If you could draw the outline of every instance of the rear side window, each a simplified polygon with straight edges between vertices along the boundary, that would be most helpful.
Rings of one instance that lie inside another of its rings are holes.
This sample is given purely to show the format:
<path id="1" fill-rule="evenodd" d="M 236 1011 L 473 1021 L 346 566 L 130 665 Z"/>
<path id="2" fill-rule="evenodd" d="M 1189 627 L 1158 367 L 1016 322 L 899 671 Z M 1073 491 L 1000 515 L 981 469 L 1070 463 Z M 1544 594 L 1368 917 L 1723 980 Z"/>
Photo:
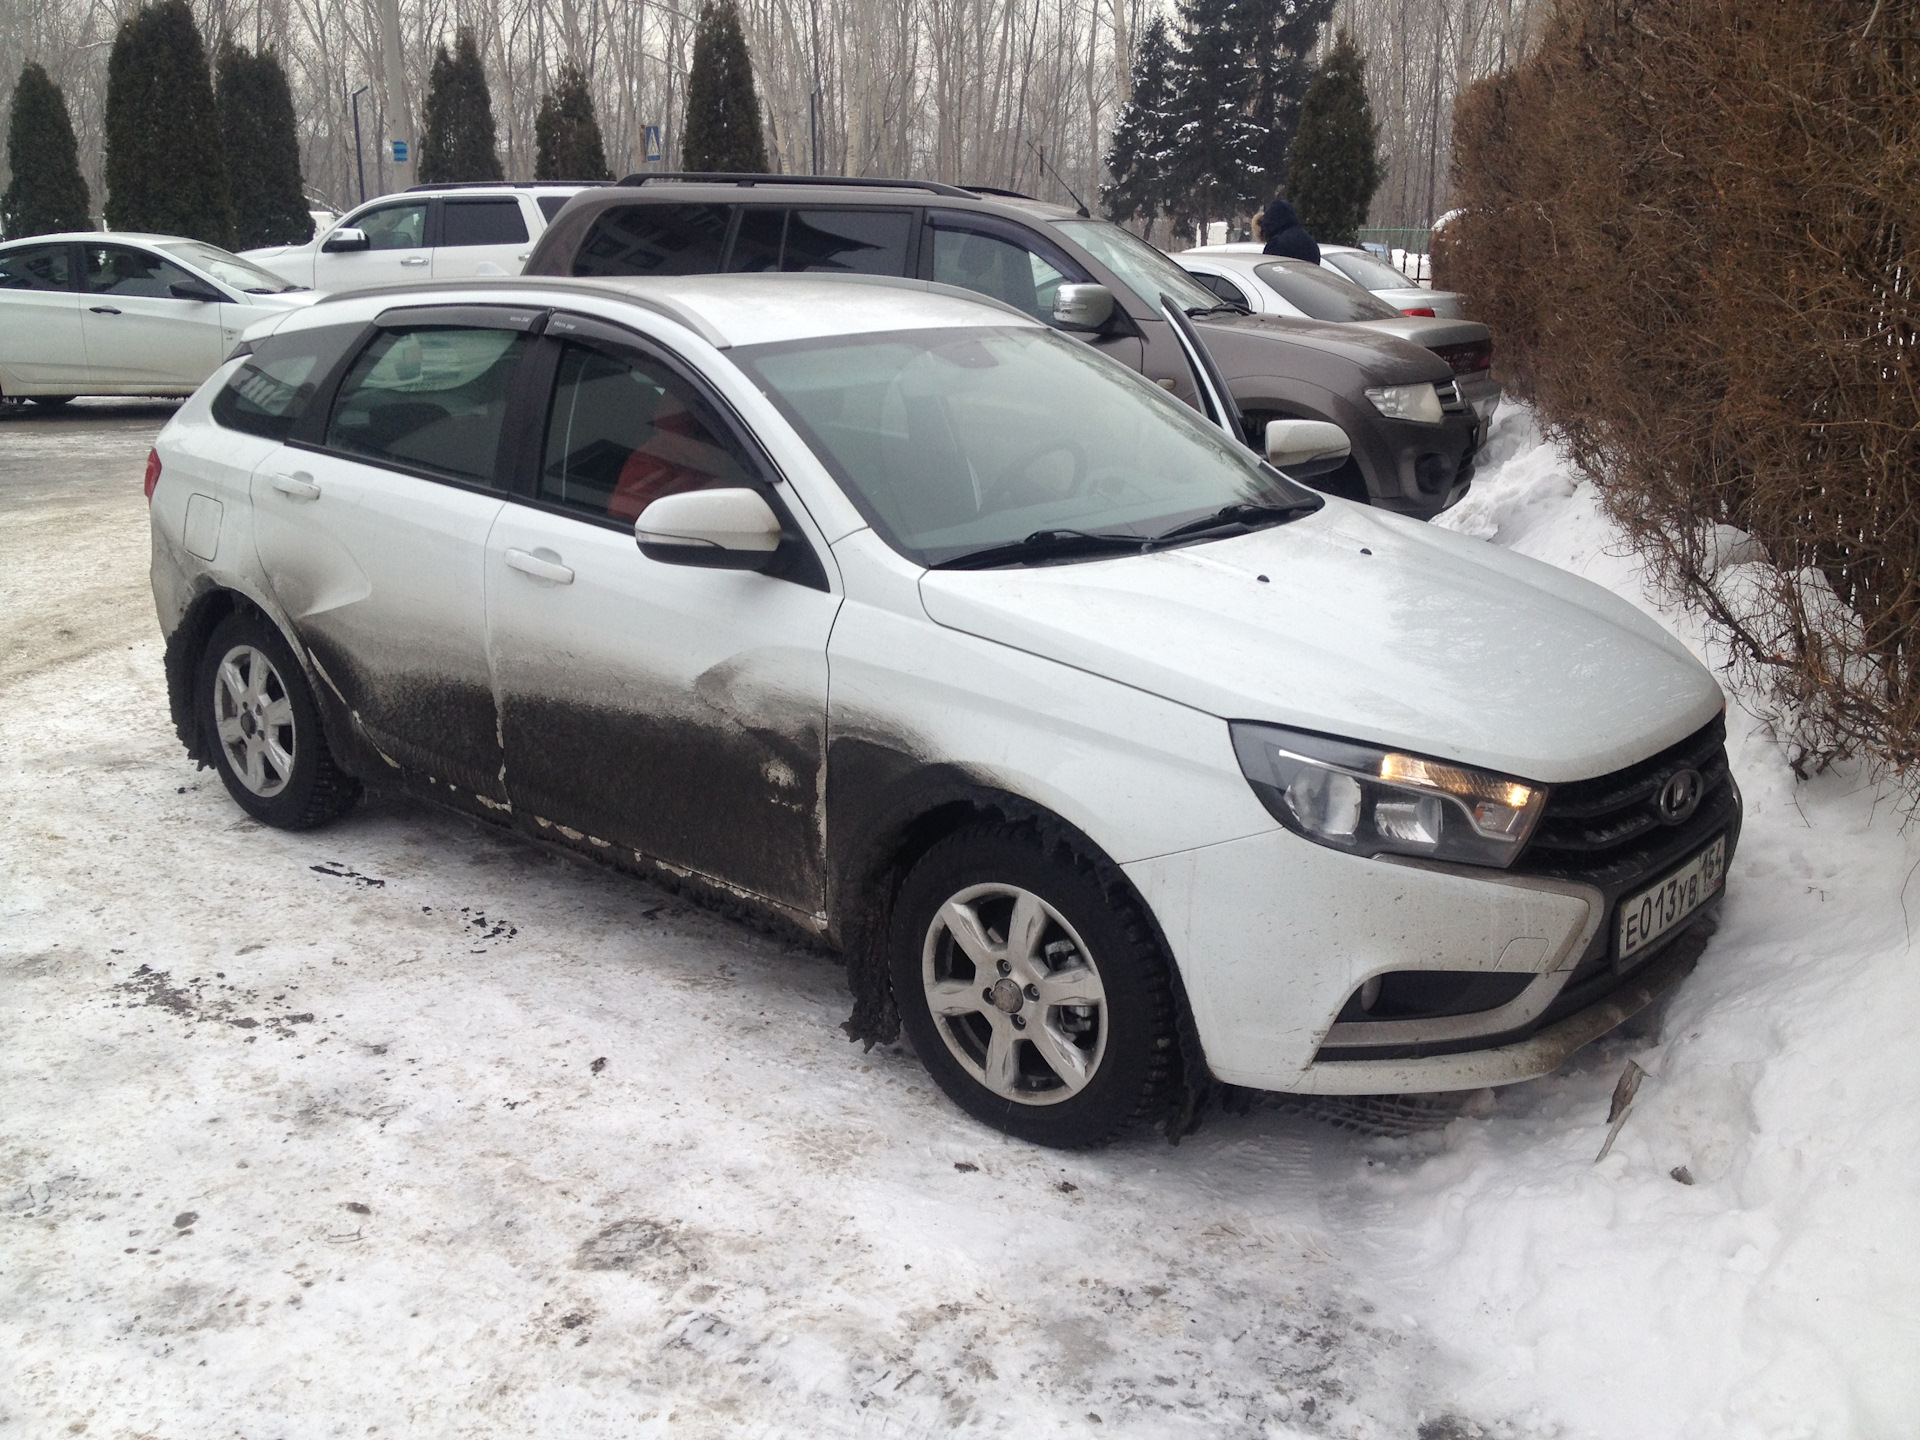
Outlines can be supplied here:
<path id="1" fill-rule="evenodd" d="M 326 432 L 326 446 L 344 453 L 489 485 L 494 483 L 496 453 L 512 380 L 528 343 L 526 334 L 514 330 L 470 328 L 420 328 L 383 331 L 355 361 L 340 389 Z"/>
<path id="2" fill-rule="evenodd" d="M 779 270 L 787 215 L 786 209 L 777 207 L 743 207 L 727 266 L 728 270 L 738 272 L 765 272 Z"/>
<path id="3" fill-rule="evenodd" d="M 602 212 L 594 222 L 574 260 L 572 273 L 578 276 L 606 276 L 708 274 L 720 271 L 731 209 L 723 205 L 660 205 L 621 206 Z"/>
<path id="4" fill-rule="evenodd" d="M 16 249 L 0 253 L 0 289 L 52 291 L 69 291 L 72 287 L 71 251 L 67 245 L 57 244 Z"/>
<path id="5" fill-rule="evenodd" d="M 910 212 L 871 210 L 811 211 L 795 209 L 788 223 L 782 269 L 792 272 L 824 272 L 900 276 L 906 273 L 908 247 L 913 218 Z"/>
<path id="6" fill-rule="evenodd" d="M 306 409 L 316 389 L 362 328 L 356 325 L 307 329 L 269 337 L 260 343 L 213 400 L 210 412 L 217 423 L 227 428 L 275 440 L 286 440 Z"/>
<path id="7" fill-rule="evenodd" d="M 443 201 L 440 246 L 457 247 L 519 244 L 529 239 L 521 209 L 516 199 Z"/>
<path id="8" fill-rule="evenodd" d="M 689 385 L 656 362 L 570 343 L 563 353 L 547 428 L 540 480 L 539 498 L 589 517 L 631 524 L 652 500 L 664 495 L 705 488 L 752 485 L 754 479 L 723 426 Z"/>

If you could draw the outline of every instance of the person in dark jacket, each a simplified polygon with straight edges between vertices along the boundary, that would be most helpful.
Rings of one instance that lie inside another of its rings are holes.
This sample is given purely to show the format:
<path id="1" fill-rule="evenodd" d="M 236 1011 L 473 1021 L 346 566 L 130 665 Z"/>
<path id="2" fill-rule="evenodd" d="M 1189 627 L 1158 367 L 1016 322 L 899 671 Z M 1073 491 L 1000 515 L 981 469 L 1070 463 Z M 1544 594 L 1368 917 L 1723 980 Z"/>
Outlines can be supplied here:
<path id="1" fill-rule="evenodd" d="M 1294 208 L 1283 198 L 1276 196 L 1255 223 L 1257 235 L 1264 240 L 1264 254 L 1299 259 L 1316 265 L 1320 263 L 1320 252 L 1316 242 L 1300 222 Z"/>

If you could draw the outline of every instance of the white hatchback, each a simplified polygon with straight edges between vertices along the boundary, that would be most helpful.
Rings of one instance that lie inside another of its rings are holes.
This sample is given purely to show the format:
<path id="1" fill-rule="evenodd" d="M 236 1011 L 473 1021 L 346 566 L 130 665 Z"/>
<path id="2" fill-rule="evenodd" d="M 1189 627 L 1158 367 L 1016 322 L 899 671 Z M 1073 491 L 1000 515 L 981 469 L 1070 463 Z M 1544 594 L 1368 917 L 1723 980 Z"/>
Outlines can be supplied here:
<path id="1" fill-rule="evenodd" d="M 110 232 L 80 232 L 31 237 L 0 246 L 0 394 L 58 406 L 78 395 L 189 395 L 226 359 L 243 331 L 262 317 L 310 304 L 316 296 L 216 246 L 181 237 Z"/>
<path id="2" fill-rule="evenodd" d="M 185 744 L 259 820 L 299 828 L 342 816 L 364 785 L 393 786 L 793 927 L 846 955 L 856 1039 L 907 1037 L 948 1094 L 986 1124 L 1044 1144 L 1093 1144 L 1147 1114 L 1186 1118 L 1216 1084 L 1316 1093 L 1400 1093 L 1502 1084 L 1542 1073 L 1680 980 L 1705 944 L 1741 823 L 1713 677 L 1638 610 L 1577 578 L 1458 535 L 1310 492 L 1093 347 L 977 295 L 919 282 L 727 274 L 654 280 L 466 283 L 328 300 L 260 331 L 163 430 L 149 468 L 155 585 L 174 721 Z M 1296 449 L 1304 422 L 1286 422 L 1269 442 Z"/>

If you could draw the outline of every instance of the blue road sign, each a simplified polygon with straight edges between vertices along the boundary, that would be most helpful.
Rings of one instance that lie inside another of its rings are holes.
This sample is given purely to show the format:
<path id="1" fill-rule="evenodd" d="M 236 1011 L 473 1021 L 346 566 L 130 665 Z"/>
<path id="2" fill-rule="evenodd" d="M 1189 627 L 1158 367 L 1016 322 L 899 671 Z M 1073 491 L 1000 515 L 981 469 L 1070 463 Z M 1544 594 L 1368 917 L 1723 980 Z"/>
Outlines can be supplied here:
<path id="1" fill-rule="evenodd" d="M 406 163 L 408 159 L 408 142 L 404 140 L 392 140 L 392 159 L 394 163 Z"/>
<path id="2" fill-rule="evenodd" d="M 644 150 L 645 160 L 650 163 L 656 163 L 662 161 L 661 126 L 653 124 L 645 125 L 645 139 Z"/>

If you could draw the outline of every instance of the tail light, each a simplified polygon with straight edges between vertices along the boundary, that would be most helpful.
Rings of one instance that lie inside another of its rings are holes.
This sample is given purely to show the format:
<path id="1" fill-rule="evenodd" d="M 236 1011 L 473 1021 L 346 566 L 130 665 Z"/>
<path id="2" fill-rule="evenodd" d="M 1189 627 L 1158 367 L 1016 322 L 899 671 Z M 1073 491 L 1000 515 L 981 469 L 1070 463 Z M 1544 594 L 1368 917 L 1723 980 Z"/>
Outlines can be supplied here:
<path id="1" fill-rule="evenodd" d="M 1435 318 L 1435 310 L 1430 307 L 1405 308 L 1402 312 L 1405 316 Z"/>
<path id="2" fill-rule="evenodd" d="M 1492 365 L 1493 343 L 1491 338 L 1477 341 L 1432 347 L 1434 353 L 1447 362 L 1455 375 L 1469 374 L 1487 369 Z"/>
<path id="3" fill-rule="evenodd" d="M 144 487 L 145 498 L 150 503 L 162 471 L 162 463 L 156 449 L 151 449 L 145 466 Z"/>

